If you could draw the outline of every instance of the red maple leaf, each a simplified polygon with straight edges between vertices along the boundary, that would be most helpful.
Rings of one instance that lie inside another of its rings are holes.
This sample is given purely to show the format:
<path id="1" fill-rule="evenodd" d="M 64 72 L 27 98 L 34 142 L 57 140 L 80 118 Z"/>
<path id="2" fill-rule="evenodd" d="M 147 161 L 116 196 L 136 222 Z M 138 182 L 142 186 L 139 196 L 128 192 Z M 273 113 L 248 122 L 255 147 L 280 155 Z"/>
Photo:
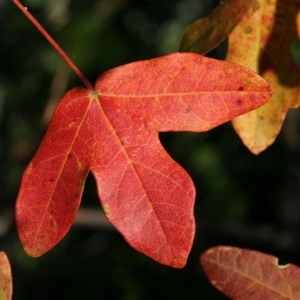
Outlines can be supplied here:
<path id="1" fill-rule="evenodd" d="M 252 72 L 235 64 L 213 60 L 196 54 L 178 53 L 151 60 L 136 62 L 110 70 L 98 78 L 94 91 L 82 88 L 74 88 L 64 96 L 57 108 L 49 128 L 35 156 L 24 173 L 17 202 L 16 215 L 19 234 L 25 250 L 30 256 L 39 256 L 51 248 L 63 238 L 74 220 L 81 198 L 87 173 L 91 170 L 96 180 L 99 197 L 107 217 L 122 234 L 130 245 L 161 263 L 181 268 L 185 263 L 193 241 L 195 228 L 193 213 L 195 190 L 192 181 L 184 169 L 169 156 L 160 143 L 158 135 L 158 131 L 206 131 L 241 114 L 253 109 L 265 102 L 270 96 L 270 90 L 265 81 Z"/>
<path id="2" fill-rule="evenodd" d="M 161 263 L 179 268 L 184 266 L 191 248 L 195 231 L 195 223 L 193 213 L 195 189 L 192 181 L 184 169 L 171 158 L 160 143 L 158 133 L 162 131 L 206 131 L 237 116 L 255 109 L 267 101 L 272 96 L 267 82 L 250 70 L 232 63 L 210 59 L 193 53 L 176 53 L 170 55 L 146 61 L 135 62 L 110 70 L 99 77 L 94 88 L 84 77 L 84 81 L 89 89 L 75 88 L 66 93 L 56 110 L 48 130 L 36 154 L 25 171 L 22 180 L 16 206 L 16 217 L 18 232 L 25 251 L 33 257 L 40 256 L 54 246 L 65 236 L 73 222 L 80 203 L 85 181 L 89 171 L 93 173 L 96 181 L 99 197 L 106 216 L 116 228 L 120 231 L 131 246 Z M 58 49 L 57 45 L 18 1 L 13 0 L 53 45 Z M 59 49 L 65 59 L 65 54 Z"/>

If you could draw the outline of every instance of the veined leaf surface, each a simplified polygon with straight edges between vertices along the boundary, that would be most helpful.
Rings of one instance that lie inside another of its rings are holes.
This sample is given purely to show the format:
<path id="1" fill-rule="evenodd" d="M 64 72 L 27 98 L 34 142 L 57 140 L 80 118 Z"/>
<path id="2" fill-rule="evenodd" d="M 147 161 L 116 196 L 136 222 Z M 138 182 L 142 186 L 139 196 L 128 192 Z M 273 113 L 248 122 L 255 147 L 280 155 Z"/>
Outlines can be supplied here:
<path id="1" fill-rule="evenodd" d="M 121 233 L 131 246 L 161 263 L 179 268 L 184 266 L 191 248 L 195 231 L 195 223 L 193 213 L 195 190 L 193 183 L 187 172 L 170 157 L 159 141 L 158 131 L 206 131 L 239 115 L 256 108 L 266 102 L 271 94 L 268 84 L 252 71 L 231 63 L 214 60 L 193 53 L 177 53 L 146 61 L 135 62 L 108 71 L 99 77 L 93 91 L 82 88 L 75 88 L 67 92 L 57 107 L 49 128 L 37 152 L 24 173 L 16 205 L 16 216 L 19 235 L 25 251 L 32 256 L 40 256 L 54 246 L 65 236 L 73 222 L 80 203 L 86 177 L 91 170 L 96 180 L 99 197 L 106 216 Z"/>

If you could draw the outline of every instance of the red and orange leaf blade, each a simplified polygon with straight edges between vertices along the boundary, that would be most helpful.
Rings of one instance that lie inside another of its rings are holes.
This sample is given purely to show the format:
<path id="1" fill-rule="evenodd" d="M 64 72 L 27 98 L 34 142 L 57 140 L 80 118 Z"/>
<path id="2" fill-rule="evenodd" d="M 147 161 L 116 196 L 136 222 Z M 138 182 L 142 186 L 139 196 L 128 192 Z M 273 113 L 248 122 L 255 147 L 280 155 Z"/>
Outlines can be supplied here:
<path id="1" fill-rule="evenodd" d="M 271 300 L 275 299 L 282 300 L 296 300 L 300 299 L 300 268 L 294 265 L 290 264 L 283 266 L 278 265 L 278 259 L 273 256 L 256 251 L 251 250 L 225 246 L 218 246 L 207 250 L 202 254 L 200 260 L 202 266 L 212 285 L 232 299 L 237 300 L 248 300 L 252 299 L 261 300 Z"/>
<path id="2" fill-rule="evenodd" d="M 256 0 L 250 0 L 246 1 L 242 0 L 228 0 L 220 3 L 207 17 L 199 19 L 187 27 L 181 40 L 179 51 L 194 52 L 204 55 L 215 48 L 228 37 L 229 34 L 242 19 L 245 14 L 251 15 L 257 8 L 257 4 Z"/>
<path id="3" fill-rule="evenodd" d="M 0 253 L 0 299 L 6 300 L 10 300 L 12 297 L 12 277 L 10 264 L 7 256 L 2 250 Z"/>
<path id="4" fill-rule="evenodd" d="M 94 175 L 97 184 L 98 194 L 106 216 L 121 233 L 131 246 L 158 261 L 178 268 L 184 266 L 192 245 L 195 229 L 193 210 L 195 195 L 193 182 L 183 168 L 171 159 L 159 142 L 158 131 L 203 131 L 208 130 L 241 114 L 256 108 L 266 102 L 271 95 L 268 83 L 251 71 L 231 63 L 218 61 L 190 53 L 178 53 L 150 60 L 132 63 L 110 70 L 99 77 L 94 91 L 76 88 L 68 92 L 59 104 L 46 134 L 35 156 L 24 173 L 17 202 L 16 215 L 19 235 L 25 251 L 32 256 L 40 256 L 58 243 L 68 231 L 75 217 L 81 198 L 85 179 L 90 169 Z"/>
<path id="5" fill-rule="evenodd" d="M 76 88 L 66 94 L 58 106 L 49 128 L 36 154 L 24 172 L 16 206 L 16 219 L 20 237 L 25 251 L 33 257 L 39 256 L 47 251 L 63 238 L 73 222 L 81 200 L 85 179 L 88 174 L 92 151 L 93 134 L 92 122 L 97 119 L 97 115 L 90 117 L 91 112 L 89 108 L 91 104 L 88 89 Z"/>

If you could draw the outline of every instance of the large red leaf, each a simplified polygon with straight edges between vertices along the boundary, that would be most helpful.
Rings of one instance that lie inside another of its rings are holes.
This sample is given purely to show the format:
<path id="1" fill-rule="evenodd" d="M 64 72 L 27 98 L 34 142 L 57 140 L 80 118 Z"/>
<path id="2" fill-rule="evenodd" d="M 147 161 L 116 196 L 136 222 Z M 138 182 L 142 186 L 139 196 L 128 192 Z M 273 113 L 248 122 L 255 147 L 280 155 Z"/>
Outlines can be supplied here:
<path id="1" fill-rule="evenodd" d="M 282 266 L 278 265 L 278 259 L 273 256 L 256 251 L 225 246 L 218 246 L 207 250 L 201 256 L 201 264 L 210 281 L 214 286 L 232 299 L 237 300 L 271 300 L 275 299 L 280 300 L 300 300 L 300 268 L 294 265 L 290 264 Z"/>
<path id="2" fill-rule="evenodd" d="M 174 267 L 183 267 L 192 245 L 195 228 L 193 213 L 195 190 L 192 181 L 184 169 L 171 159 L 159 142 L 158 131 L 206 131 L 241 114 L 256 108 L 268 100 L 271 94 L 268 84 L 252 71 L 231 63 L 218 61 L 190 53 L 178 53 L 150 60 L 132 63 L 110 70 L 98 78 L 94 91 L 81 88 L 75 88 L 66 93 L 57 108 L 48 130 L 35 156 L 24 173 L 17 201 L 16 216 L 19 235 L 25 251 L 33 257 L 42 255 L 60 241 L 68 231 L 74 219 L 80 202 L 85 180 L 90 169 L 96 180 L 99 197 L 107 217 L 122 234 L 131 246 L 163 264 L 168 264 Z"/>
<path id="3" fill-rule="evenodd" d="M 1 250 L 0 255 L 0 299 L 6 300 L 10 300 L 12 297 L 12 280 L 11 269 L 9 261 L 7 255 L 3 252 Z"/>

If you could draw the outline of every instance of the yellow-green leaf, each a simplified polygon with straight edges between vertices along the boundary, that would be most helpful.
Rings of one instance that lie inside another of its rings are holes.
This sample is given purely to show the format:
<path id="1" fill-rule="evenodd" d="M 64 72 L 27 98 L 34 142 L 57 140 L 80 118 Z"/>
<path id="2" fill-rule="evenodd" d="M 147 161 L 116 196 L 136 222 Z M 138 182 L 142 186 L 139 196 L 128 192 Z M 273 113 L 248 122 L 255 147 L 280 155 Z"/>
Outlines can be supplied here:
<path id="1" fill-rule="evenodd" d="M 0 252 L 0 299 L 3 300 L 10 300 L 12 297 L 12 278 L 10 264 L 8 259 L 5 253 L 4 252 Z"/>
<path id="2" fill-rule="evenodd" d="M 273 143 L 281 129 L 284 119 L 289 108 L 296 108 L 299 106 L 300 74 L 299 70 L 292 56 L 290 49 L 290 44 L 291 40 L 299 40 L 299 33 L 300 29 L 299 20 L 299 16 L 300 0 L 258 0 L 258 8 L 253 15 L 245 15 L 241 22 L 235 28 L 229 36 L 229 40 L 228 51 L 226 59 L 249 68 L 256 72 L 266 79 L 271 86 L 273 93 L 271 100 L 258 109 L 233 120 L 233 126 L 245 145 L 256 155 Z"/>
<path id="3" fill-rule="evenodd" d="M 187 27 L 187 28 L 182 38 L 180 46 L 180 51 L 195 52 L 204 55 L 216 47 L 229 36 L 228 35 L 242 19 L 245 14 L 250 15 L 259 7 L 256 0 L 250 0 L 246 1 L 242 0 L 229 0 L 220 3 L 212 12 L 208 17 L 199 19 Z"/>

